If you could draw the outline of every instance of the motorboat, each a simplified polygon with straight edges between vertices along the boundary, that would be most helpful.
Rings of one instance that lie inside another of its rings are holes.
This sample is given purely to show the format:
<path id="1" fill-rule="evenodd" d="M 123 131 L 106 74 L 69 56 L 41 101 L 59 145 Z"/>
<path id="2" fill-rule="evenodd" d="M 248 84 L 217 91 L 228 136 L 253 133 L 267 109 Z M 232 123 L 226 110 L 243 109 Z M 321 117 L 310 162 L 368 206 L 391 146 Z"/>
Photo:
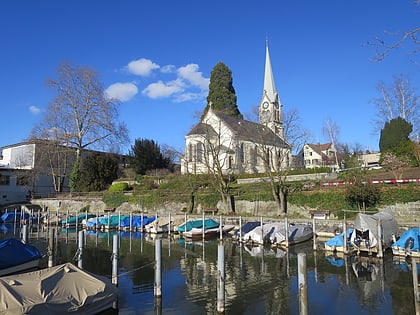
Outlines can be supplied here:
<path id="1" fill-rule="evenodd" d="M 38 268 L 40 261 L 43 257 L 39 250 L 34 246 L 30 244 L 26 244 L 19 240 L 14 238 L 11 238 L 0 241 L 0 276 L 18 273 L 26 270 L 31 269 Z"/>
<path id="2" fill-rule="evenodd" d="M 203 235 L 204 233 L 204 238 L 207 239 L 221 234 L 225 235 L 232 231 L 235 227 L 234 225 L 225 225 L 221 226 L 212 228 L 205 228 L 203 232 L 203 228 L 192 228 L 189 230 L 182 233 L 183 236 L 187 238 L 195 239 L 203 239 Z"/>
<path id="3" fill-rule="evenodd" d="M 118 291 L 109 278 L 96 275 L 81 269 L 70 263 L 66 263 L 60 265 L 31 272 L 8 276 L 0 277 L 0 290 L 2 294 L 0 301 L 0 314 L 66 314 L 70 313 L 87 314 L 96 314 L 110 310 L 115 309 L 118 295 Z"/>
<path id="4" fill-rule="evenodd" d="M 344 252 L 346 249 L 344 245 L 346 245 L 348 250 L 349 243 L 351 234 L 352 234 L 354 229 L 353 228 L 349 228 L 346 232 L 346 236 L 344 235 L 344 231 L 341 233 L 331 238 L 325 242 L 324 243 L 324 248 L 326 251 L 337 252 Z M 346 238 L 346 242 L 345 244 L 345 240 Z"/>
<path id="5" fill-rule="evenodd" d="M 381 211 L 371 215 L 363 213 L 358 213 L 354 221 L 354 229 L 350 237 L 350 244 L 353 250 L 359 252 L 366 252 L 370 254 L 382 252 L 389 248 L 393 242 L 395 242 L 398 232 L 398 225 L 390 207 L 387 207 Z"/>
<path id="6" fill-rule="evenodd" d="M 178 227 L 178 232 L 184 234 L 182 233 L 190 231 L 193 228 L 201 228 L 204 226 L 205 229 L 209 229 L 218 228 L 219 226 L 219 222 L 218 222 L 213 219 L 209 218 L 210 219 L 206 219 L 194 220 L 188 221 Z"/>
<path id="7" fill-rule="evenodd" d="M 401 237 L 397 241 L 393 243 L 391 247 L 393 255 L 398 256 L 409 256 L 415 258 L 420 258 L 420 228 L 411 228 L 402 233 Z"/>
<path id="8" fill-rule="evenodd" d="M 288 224 L 286 230 L 286 224 L 283 222 L 274 222 L 257 226 L 249 232 L 244 234 L 242 239 L 245 243 L 264 244 L 269 244 L 277 246 L 288 247 L 288 245 L 292 245 L 306 241 L 313 237 L 313 231 L 312 227 L 308 225 L 298 224 Z"/>

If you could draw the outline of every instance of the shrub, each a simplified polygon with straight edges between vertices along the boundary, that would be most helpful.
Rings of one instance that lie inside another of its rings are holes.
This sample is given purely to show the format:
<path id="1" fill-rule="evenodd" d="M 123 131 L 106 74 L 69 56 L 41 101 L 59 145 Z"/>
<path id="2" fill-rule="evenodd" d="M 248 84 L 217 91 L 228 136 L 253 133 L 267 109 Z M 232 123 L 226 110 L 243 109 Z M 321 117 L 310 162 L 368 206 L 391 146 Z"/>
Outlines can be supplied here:
<path id="1" fill-rule="evenodd" d="M 118 192 L 125 191 L 129 190 L 129 186 L 128 183 L 124 182 L 118 182 L 120 183 L 116 183 L 110 186 L 109 189 L 110 192 Z"/>

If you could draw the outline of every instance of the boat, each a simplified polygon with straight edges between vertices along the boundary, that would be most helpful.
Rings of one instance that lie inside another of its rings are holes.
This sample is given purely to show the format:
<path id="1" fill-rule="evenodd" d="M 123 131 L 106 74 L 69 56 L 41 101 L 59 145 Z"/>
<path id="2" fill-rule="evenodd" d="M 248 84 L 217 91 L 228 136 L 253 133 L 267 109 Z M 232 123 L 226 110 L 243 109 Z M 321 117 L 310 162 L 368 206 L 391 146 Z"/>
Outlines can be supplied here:
<path id="1" fill-rule="evenodd" d="M 127 230 L 131 228 L 131 229 L 136 230 L 141 230 L 147 225 L 155 221 L 156 217 L 154 216 L 149 216 L 151 217 L 145 216 L 137 215 L 133 215 L 131 216 L 125 217 L 120 221 L 118 225 L 120 230 Z"/>
<path id="2" fill-rule="evenodd" d="M 420 228 L 412 228 L 405 231 L 396 242 L 393 243 L 391 247 L 393 255 L 398 256 L 409 256 L 413 258 L 420 258 Z"/>
<path id="3" fill-rule="evenodd" d="M 193 228 L 202 228 L 204 225 L 205 229 L 219 228 L 219 223 L 213 219 L 209 218 L 211 219 L 207 219 L 201 220 L 203 219 L 198 220 L 194 220 L 188 221 L 181 225 L 177 229 L 179 233 L 183 233 L 189 231 Z"/>
<path id="4" fill-rule="evenodd" d="M 286 240 L 286 230 L 284 222 L 275 222 L 273 223 L 267 223 L 262 226 L 260 225 L 256 227 L 249 232 L 243 235 L 243 240 L 245 243 L 264 244 L 271 244 L 277 246 L 287 247 L 287 246 L 303 242 L 312 238 L 313 234 L 312 227 L 308 225 L 292 224 L 288 224 L 288 236 Z"/>
<path id="5" fill-rule="evenodd" d="M 65 314 L 69 313 L 88 314 L 97 314 L 115 308 L 118 294 L 117 288 L 113 285 L 109 279 L 102 276 L 95 275 L 87 271 L 81 269 L 70 263 L 66 263 L 53 267 L 11 276 L 0 277 L 0 290 L 2 294 L 0 301 L 0 314 Z"/>
<path id="6" fill-rule="evenodd" d="M 305 242 L 313 237 L 313 231 L 312 227 L 308 225 L 294 224 L 289 224 L 287 233 L 284 226 L 278 230 L 275 231 L 270 238 L 271 245 L 274 245 L 284 247 L 289 247 L 287 246 Z M 288 232 L 288 238 L 286 236 Z"/>
<path id="7" fill-rule="evenodd" d="M 343 252 L 345 251 L 344 244 L 344 230 L 343 232 L 333 237 L 325 242 L 324 243 L 324 248 L 326 251 L 337 252 Z M 352 228 L 348 228 L 346 232 L 347 251 L 348 249 L 350 244 L 349 243 L 351 234 L 352 234 L 354 229 Z"/>
<path id="8" fill-rule="evenodd" d="M 119 226 L 120 222 L 128 218 L 129 220 L 130 216 L 128 215 L 105 215 L 107 216 L 102 216 L 94 218 L 88 219 L 85 223 L 85 227 L 88 229 L 103 229 L 101 230 L 117 229 Z"/>
<path id="9" fill-rule="evenodd" d="M 40 252 L 34 245 L 26 244 L 19 240 L 14 238 L 10 238 L 0 241 L 0 276 L 18 273 L 30 269 L 37 268 L 43 256 Z"/>
<path id="10" fill-rule="evenodd" d="M 398 225 L 390 207 L 388 207 L 372 215 L 362 213 L 358 213 L 354 221 L 354 229 L 350 237 L 350 244 L 353 250 L 359 252 L 366 252 L 370 254 L 382 252 L 389 248 L 394 241 L 398 234 Z"/>
<path id="11" fill-rule="evenodd" d="M 235 232 L 232 237 L 234 239 L 238 239 L 236 240 L 242 239 L 245 234 L 248 233 L 257 227 L 261 225 L 261 222 L 259 221 L 249 221 L 242 225 L 241 228 L 236 231 Z"/>
<path id="12" fill-rule="evenodd" d="M 184 217 L 185 216 L 175 216 L 170 218 L 168 217 L 158 217 L 157 219 L 150 223 L 145 226 L 145 231 L 148 233 L 157 234 L 164 233 L 173 232 L 177 231 L 177 227 L 185 222 Z"/>
<path id="13" fill-rule="evenodd" d="M 224 225 L 220 227 L 208 228 L 204 228 L 204 238 L 206 239 L 220 235 L 220 230 L 222 230 L 222 234 L 226 235 L 228 233 L 232 231 L 235 227 L 234 225 Z M 201 239 L 203 239 L 203 228 L 191 228 L 191 229 L 182 233 L 183 236 L 194 240 Z"/>
<path id="14" fill-rule="evenodd" d="M 76 216 L 74 216 L 72 215 L 66 218 L 61 221 L 61 225 L 65 227 L 74 227 L 80 225 L 85 220 L 92 219 L 90 218 L 94 218 L 97 216 L 94 214 L 87 213 L 83 213 Z"/>

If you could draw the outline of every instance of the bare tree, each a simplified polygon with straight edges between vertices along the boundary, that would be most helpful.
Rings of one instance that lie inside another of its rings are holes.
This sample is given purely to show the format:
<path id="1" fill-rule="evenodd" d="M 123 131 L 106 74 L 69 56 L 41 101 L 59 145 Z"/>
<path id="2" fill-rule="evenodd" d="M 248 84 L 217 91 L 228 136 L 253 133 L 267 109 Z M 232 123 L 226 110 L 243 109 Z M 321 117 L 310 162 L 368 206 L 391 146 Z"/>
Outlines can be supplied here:
<path id="1" fill-rule="evenodd" d="M 210 180 L 212 186 L 220 195 L 226 213 L 230 213 L 235 211 L 233 196 L 231 194 L 231 187 L 234 181 L 233 173 L 234 173 L 233 165 L 231 165 L 231 156 L 228 152 L 236 152 L 236 148 L 231 137 L 224 137 L 227 131 L 223 128 L 221 120 L 217 124 L 216 129 L 209 125 L 205 124 L 206 130 L 202 139 L 202 145 L 197 148 L 196 154 L 200 156 L 196 159 L 198 160 L 202 159 L 207 170 Z"/>
<path id="2" fill-rule="evenodd" d="M 323 131 L 324 135 L 328 137 L 330 142 L 331 142 L 335 149 L 334 154 L 336 165 L 339 170 L 340 166 L 337 152 L 338 148 L 338 139 L 340 132 L 340 128 L 331 118 L 327 118 L 324 122 Z"/>
<path id="3" fill-rule="evenodd" d="M 420 48 L 419 46 L 420 42 L 418 39 L 418 35 L 420 32 L 420 27 L 417 27 L 410 30 L 394 32 L 390 31 L 384 31 L 384 36 L 376 36 L 372 41 L 368 41 L 367 44 L 371 45 L 376 47 L 375 57 L 371 60 L 378 62 L 384 60 L 391 52 L 397 50 L 395 49 L 403 48 L 407 50 L 407 54 L 409 59 L 417 65 L 420 65 L 420 62 L 416 58 Z M 413 1 L 415 5 L 420 5 L 420 0 Z"/>
<path id="4" fill-rule="evenodd" d="M 374 120 L 374 131 L 379 132 L 384 126 L 388 122 L 399 117 L 412 124 L 413 128 L 412 136 L 415 136 L 419 134 L 420 120 L 420 98 L 416 94 L 416 89 L 411 86 L 410 80 L 407 76 L 400 75 L 394 76 L 394 80 L 392 86 L 387 86 L 383 81 L 379 82 L 377 89 L 380 95 L 381 96 L 371 101 L 377 109 L 376 117 Z"/>
<path id="5" fill-rule="evenodd" d="M 382 160 L 381 165 L 387 170 L 392 172 L 394 176 L 395 180 L 401 180 L 403 176 L 404 170 L 406 168 L 410 166 L 410 162 L 408 157 L 404 156 L 398 156 L 391 152 L 387 152 L 382 156 Z"/>
<path id="6" fill-rule="evenodd" d="M 78 67 L 68 63 L 61 63 L 57 70 L 58 77 L 55 79 L 48 80 L 47 84 L 55 90 L 57 94 L 55 98 L 50 104 L 43 119 L 39 125 L 34 128 L 34 136 L 42 136 L 46 139 L 52 139 L 59 142 L 67 143 L 77 149 L 77 158 L 80 158 L 81 151 L 87 148 L 98 149 L 111 148 L 114 152 L 119 147 L 127 144 L 128 140 L 128 134 L 126 126 L 118 121 L 117 101 L 106 97 L 102 86 L 98 79 L 97 73 L 90 68 Z"/>
<path id="7" fill-rule="evenodd" d="M 31 137 L 37 139 L 51 140 L 55 143 L 68 145 L 76 149 L 75 166 L 80 165 L 81 152 L 86 149 L 107 149 L 114 152 L 118 152 L 120 148 L 128 143 L 128 132 L 126 126 L 118 121 L 117 101 L 106 97 L 102 86 L 95 71 L 89 68 L 75 66 L 69 63 L 61 63 L 57 70 L 57 78 L 48 80 L 47 84 L 56 90 L 56 96 L 50 104 L 42 121 L 33 128 Z"/>

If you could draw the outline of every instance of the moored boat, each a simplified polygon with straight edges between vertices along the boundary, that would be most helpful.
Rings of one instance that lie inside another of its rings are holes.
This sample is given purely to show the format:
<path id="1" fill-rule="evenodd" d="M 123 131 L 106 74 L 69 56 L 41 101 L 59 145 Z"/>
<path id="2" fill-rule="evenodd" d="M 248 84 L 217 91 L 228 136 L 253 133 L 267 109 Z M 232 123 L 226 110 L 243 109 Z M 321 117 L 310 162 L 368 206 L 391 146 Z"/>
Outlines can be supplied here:
<path id="1" fill-rule="evenodd" d="M 400 256 L 409 256 L 415 258 L 420 258 L 420 228 L 412 228 L 405 231 L 397 241 L 393 243 L 391 247 L 393 255 Z"/>
<path id="2" fill-rule="evenodd" d="M 219 236 L 222 229 L 222 234 L 225 235 L 233 230 L 235 226 L 233 225 L 223 225 L 225 226 L 210 228 L 205 228 L 203 233 L 203 228 L 193 228 L 189 230 L 182 233 L 183 236 L 187 238 L 195 239 L 201 239 L 203 238 L 203 234 L 204 232 L 204 237 L 205 239 Z"/>
<path id="3" fill-rule="evenodd" d="M 370 254 L 382 252 L 391 246 L 398 234 L 398 225 L 390 207 L 385 209 L 372 215 L 362 213 L 358 213 L 354 222 L 354 229 L 350 237 L 350 244 L 355 252 L 366 252 Z"/>
<path id="4" fill-rule="evenodd" d="M 181 225 L 177 229 L 179 233 L 183 233 L 189 231 L 193 228 L 201 228 L 204 226 L 205 229 L 219 228 L 219 223 L 213 219 L 209 218 L 211 219 L 198 220 L 194 220 L 188 221 Z"/>
<path id="5" fill-rule="evenodd" d="M 17 273 L 30 269 L 37 268 L 43 256 L 40 252 L 34 245 L 26 244 L 17 239 L 13 238 L 10 238 L 0 241 L 0 276 Z"/>
<path id="6" fill-rule="evenodd" d="M 90 273 L 81 269 L 70 263 L 67 263 L 53 267 L 11 276 L 0 277 L 0 290 L 2 294 L 0 301 L 0 313 L 7 312 L 7 314 L 25 314 L 29 313 L 44 314 L 62 314 L 66 313 L 93 314 L 97 314 L 114 308 L 116 304 L 118 293 L 117 289 L 108 278 Z"/>
<path id="7" fill-rule="evenodd" d="M 326 251 L 337 252 L 343 252 L 347 249 L 348 250 L 350 244 L 349 243 L 351 234 L 352 234 L 354 229 L 353 228 L 349 228 L 346 232 L 346 236 L 344 235 L 344 231 L 341 233 L 324 242 L 324 248 Z M 345 248 L 344 244 L 348 246 Z"/>

